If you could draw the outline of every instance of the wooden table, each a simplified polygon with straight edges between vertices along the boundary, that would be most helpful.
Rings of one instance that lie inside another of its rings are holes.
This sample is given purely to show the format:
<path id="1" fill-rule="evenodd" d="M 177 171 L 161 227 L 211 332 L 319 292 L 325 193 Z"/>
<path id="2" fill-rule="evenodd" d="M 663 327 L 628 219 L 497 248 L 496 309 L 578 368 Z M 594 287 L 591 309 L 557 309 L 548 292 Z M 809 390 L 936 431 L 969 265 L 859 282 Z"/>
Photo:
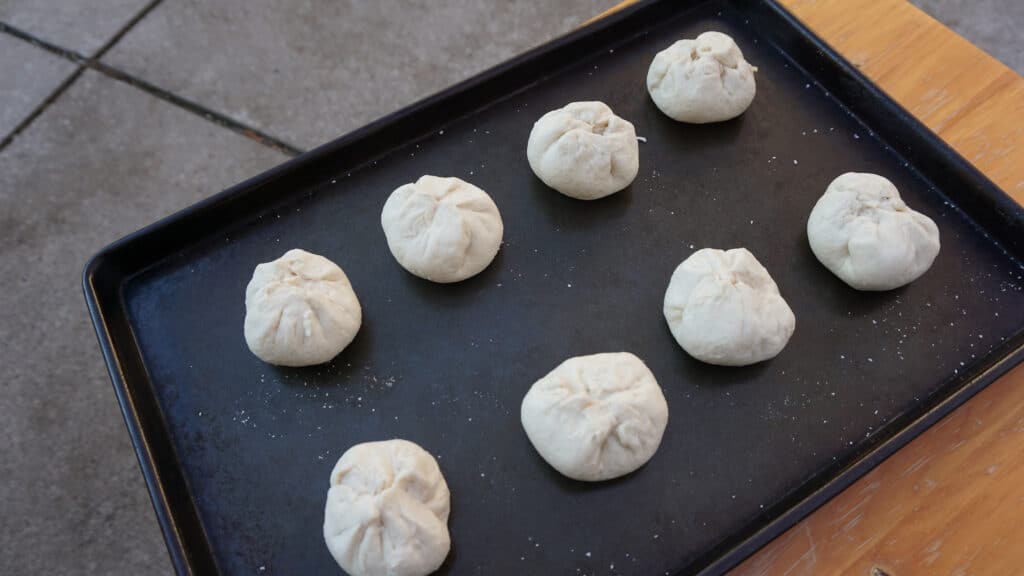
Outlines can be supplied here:
<path id="1" fill-rule="evenodd" d="M 743 576 L 778 574 L 786 576 L 848 574 L 869 576 L 946 575 L 1024 575 L 1024 368 L 1023 364 L 1005 375 L 821 508 L 755 554 L 732 573 Z M 905 0 L 779 0 L 785 7 L 1016 200 L 1024 204 L 1024 79 Z M 601 17 L 634 2 L 630 0 L 614 7 Z"/>

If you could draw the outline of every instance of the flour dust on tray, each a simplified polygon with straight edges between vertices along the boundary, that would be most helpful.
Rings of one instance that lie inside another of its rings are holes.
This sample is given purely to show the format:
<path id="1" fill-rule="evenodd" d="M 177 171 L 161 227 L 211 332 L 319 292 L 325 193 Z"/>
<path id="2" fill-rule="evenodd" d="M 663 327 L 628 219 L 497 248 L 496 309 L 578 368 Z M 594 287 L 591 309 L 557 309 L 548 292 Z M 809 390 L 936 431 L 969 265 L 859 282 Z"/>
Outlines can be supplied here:
<path id="1" fill-rule="evenodd" d="M 415 182 L 400 186 L 389 196 L 382 210 L 381 223 L 391 253 L 401 266 L 414 275 L 437 283 L 450 283 L 465 280 L 484 270 L 494 259 L 500 247 L 504 229 L 500 212 L 492 199 L 485 191 L 459 178 L 424 175 Z"/>
<path id="2" fill-rule="evenodd" d="M 297 367 L 319 364 L 331 360 L 353 340 L 361 325 L 362 315 L 361 306 L 348 278 L 342 269 L 328 258 L 293 248 L 274 261 L 257 265 L 246 289 L 245 303 L 244 336 L 250 350 L 263 361 L 272 364 Z"/>
<path id="3" fill-rule="evenodd" d="M 665 294 L 663 312 L 672 334 L 683 349 L 696 359 L 712 364 L 728 366 L 749 365 L 775 357 L 787 344 L 795 328 L 795 317 L 769 273 L 746 248 L 723 250 L 704 248 L 694 253 L 680 264 L 673 273 Z"/>
<path id="4" fill-rule="evenodd" d="M 589 355 L 570 358 L 532 385 L 521 404 L 521 421 L 528 438 L 543 459 L 565 476 L 582 481 L 602 481 L 625 475 L 643 466 L 658 450 L 668 419 L 668 407 L 662 391 L 653 374 L 643 361 L 631 353 L 621 352 Z"/>
<path id="5" fill-rule="evenodd" d="M 351 576 L 424 576 L 437 570 L 449 553 L 451 542 L 447 523 L 450 511 L 450 492 L 436 460 L 418 444 L 400 439 L 363 443 L 349 448 L 340 458 L 331 472 L 324 519 L 323 534 L 328 549 L 341 568 Z"/>

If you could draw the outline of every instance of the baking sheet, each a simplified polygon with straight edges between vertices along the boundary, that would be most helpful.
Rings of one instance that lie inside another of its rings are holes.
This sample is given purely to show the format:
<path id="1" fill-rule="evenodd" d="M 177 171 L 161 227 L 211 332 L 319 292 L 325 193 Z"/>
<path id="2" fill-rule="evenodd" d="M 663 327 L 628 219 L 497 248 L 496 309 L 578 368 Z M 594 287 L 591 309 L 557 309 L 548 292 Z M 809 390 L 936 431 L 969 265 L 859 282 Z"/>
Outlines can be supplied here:
<path id="1" fill-rule="evenodd" d="M 437 457 L 452 491 L 452 551 L 441 574 L 680 574 L 722 571 L 842 488 L 1019 359 L 1024 310 L 1021 288 L 1020 209 L 771 4 L 758 2 L 650 2 L 556 42 L 237 187 L 108 248 L 85 271 L 87 297 L 176 568 L 182 573 L 269 574 L 338 573 L 320 535 L 329 470 L 344 450 L 357 442 L 399 437 L 417 442 Z M 629 350 L 644 359 L 664 389 L 671 415 L 661 448 L 645 468 L 616 481 L 588 485 L 560 477 L 535 454 L 519 424 L 519 404 L 530 384 L 570 355 Z M 661 300 L 673 267 L 698 248 L 748 247 L 771 273 L 797 316 L 796 333 L 779 358 L 747 368 L 724 368 L 698 363 L 677 347 L 662 317 Z M 871 171 L 891 178 L 911 206 L 935 219 L 943 247 L 930 272 L 908 287 L 885 293 L 857 293 L 814 260 L 803 229 L 811 208 L 832 178 L 845 171 Z M 242 337 L 244 289 L 254 267 L 296 246 L 324 255 L 344 267 L 364 307 L 364 324 L 353 344 L 330 364 L 304 369 L 273 368 L 251 356 Z M 503 213 L 506 241 L 493 264 L 473 280 L 437 286 L 407 274 L 392 260 L 379 224 L 380 209 L 392 189 L 425 173 L 462 177 L 489 192 Z M 572 100 L 603 99 L 642 135 L 640 175 L 628 190 L 597 202 L 574 201 L 544 187 L 526 164 L 525 145 L 533 120 Z M 732 34 L 758 71 L 758 97 L 742 118 L 702 127 L 675 123 L 657 111 L 645 90 L 646 69 L 655 52 L 709 28 Z"/>

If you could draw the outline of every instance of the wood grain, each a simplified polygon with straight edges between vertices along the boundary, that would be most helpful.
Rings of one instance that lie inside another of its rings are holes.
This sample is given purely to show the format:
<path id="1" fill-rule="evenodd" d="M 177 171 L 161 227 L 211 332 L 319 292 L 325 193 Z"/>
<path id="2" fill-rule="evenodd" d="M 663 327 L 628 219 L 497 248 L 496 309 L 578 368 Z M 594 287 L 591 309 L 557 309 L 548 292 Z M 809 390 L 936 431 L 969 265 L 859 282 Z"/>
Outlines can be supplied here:
<path id="1" fill-rule="evenodd" d="M 949 575 L 1012 575 L 1024 573 L 1024 366 L 1018 366 L 786 533 L 780 536 L 733 571 L 733 576 L 847 574 L 870 576 Z M 791 12 L 1020 203 L 1024 203 L 1024 79 L 904 0 L 779 0 Z M 634 2 L 623 2 L 597 17 L 602 17 Z"/>

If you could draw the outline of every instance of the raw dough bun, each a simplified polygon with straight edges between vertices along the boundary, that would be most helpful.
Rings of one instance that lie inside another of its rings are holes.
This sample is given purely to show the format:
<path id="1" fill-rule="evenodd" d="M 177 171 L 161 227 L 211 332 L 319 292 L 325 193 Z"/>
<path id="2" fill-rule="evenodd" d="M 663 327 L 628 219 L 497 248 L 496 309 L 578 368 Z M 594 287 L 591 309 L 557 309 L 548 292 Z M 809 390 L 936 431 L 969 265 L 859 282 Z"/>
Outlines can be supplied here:
<path id="1" fill-rule="evenodd" d="M 423 175 L 416 182 L 402 185 L 390 195 L 383 208 L 381 222 L 391 252 L 400 265 L 414 275 L 439 283 L 457 282 L 476 275 L 489 265 L 499 250 L 503 234 L 503 224 L 498 208 L 488 194 L 479 188 L 458 178 Z"/>
<path id="2" fill-rule="evenodd" d="M 535 123 L 531 131 L 527 148 L 527 157 L 532 170 L 546 185 L 570 197 L 586 200 L 592 200 L 610 195 L 629 186 L 636 176 L 639 168 L 639 152 L 635 129 L 631 123 L 615 115 L 605 103 L 596 102 L 573 102 L 560 109 L 548 112 Z"/>
<path id="3" fill-rule="evenodd" d="M 795 328 L 795 317 L 768 272 L 746 248 L 739 248 L 726 251 L 706 248 L 694 253 L 680 264 L 673 273 L 664 297 L 664 314 L 673 335 L 683 349 L 698 360 L 712 364 L 728 366 L 743 366 L 773 358 L 785 347 Z"/>
<path id="4" fill-rule="evenodd" d="M 662 391 L 648 367 L 634 354 L 621 352 L 590 355 L 570 358 L 532 385 L 522 402 L 521 411 L 522 424 L 533 446 L 550 465 L 564 475 L 577 480 L 596 481 L 611 479 L 630 473 L 643 465 L 653 456 L 661 441 L 668 420 L 668 408 Z"/>
<path id="5" fill-rule="evenodd" d="M 449 552 L 450 538 L 447 523 L 450 510 L 450 492 L 436 460 L 416 444 L 403 439 L 357 444 L 343 454 L 332 471 L 326 504 L 323 534 L 330 553 L 345 572 L 353 576 L 420 576 L 432 573 L 440 567 Z"/>
<path id="6" fill-rule="evenodd" d="M 841 175 L 830 184 L 811 212 L 807 225 L 807 235 L 812 250 L 820 262 L 849 285 L 858 290 L 890 290 L 912 282 L 929 269 L 940 249 L 939 232 L 935 223 L 928 217 L 911 209 L 903 202 L 897 189 L 888 179 L 876 174 L 851 172 Z"/>
<path id="7" fill-rule="evenodd" d="M 263 361 L 281 366 L 305 366 L 323 363 L 332 359 L 352 341 L 360 327 L 362 317 L 360 304 L 347 277 L 341 268 L 327 258 L 298 249 L 292 249 L 273 262 L 258 264 L 246 289 L 244 335 L 250 350 Z"/>
<path id="8" fill-rule="evenodd" d="M 719 32 L 710 31 L 700 34 L 695 40 L 689 39 L 679 40 L 655 56 L 648 71 L 647 86 L 652 99 L 661 111 L 675 120 L 690 123 L 707 123 L 727 120 L 740 115 L 749 107 L 756 93 L 754 74 L 756 69 L 745 60 L 739 48 L 731 37 Z"/>

